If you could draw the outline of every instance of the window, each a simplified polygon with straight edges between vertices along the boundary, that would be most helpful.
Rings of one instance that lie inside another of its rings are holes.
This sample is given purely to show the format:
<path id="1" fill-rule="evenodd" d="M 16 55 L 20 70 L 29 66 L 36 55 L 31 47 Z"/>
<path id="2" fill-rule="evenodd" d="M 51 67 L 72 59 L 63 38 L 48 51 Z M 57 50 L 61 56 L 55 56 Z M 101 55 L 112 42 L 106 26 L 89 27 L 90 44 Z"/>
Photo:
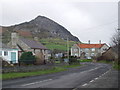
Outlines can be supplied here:
<path id="1" fill-rule="evenodd" d="M 0 56 L 2 56 L 2 51 L 0 51 Z"/>
<path id="2" fill-rule="evenodd" d="M 89 51 L 89 49 L 87 48 L 85 48 L 85 51 Z"/>
<path id="3" fill-rule="evenodd" d="M 92 53 L 91 52 L 91 56 L 94 56 L 96 54 Z"/>
<path id="4" fill-rule="evenodd" d="M 88 53 L 86 53 L 85 56 L 88 56 Z"/>
<path id="5" fill-rule="evenodd" d="M 74 49 L 75 52 L 79 51 L 77 50 L 79 49 Z"/>
<path id="6" fill-rule="evenodd" d="M 90 49 L 93 51 L 95 51 L 95 48 Z"/>
<path id="7" fill-rule="evenodd" d="M 8 51 L 4 51 L 4 56 L 8 56 Z"/>

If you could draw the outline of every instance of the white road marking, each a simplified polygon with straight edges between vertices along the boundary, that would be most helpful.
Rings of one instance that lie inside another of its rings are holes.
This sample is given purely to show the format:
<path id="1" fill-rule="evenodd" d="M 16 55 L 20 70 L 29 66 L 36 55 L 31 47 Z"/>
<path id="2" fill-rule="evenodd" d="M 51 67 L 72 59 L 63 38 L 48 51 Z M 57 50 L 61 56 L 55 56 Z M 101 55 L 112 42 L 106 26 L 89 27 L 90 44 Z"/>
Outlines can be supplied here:
<path id="1" fill-rule="evenodd" d="M 30 83 L 22 85 L 20 86 L 26 86 L 35 84 L 48 81 L 52 80 L 53 79 L 48 79 L 46 80 L 45 80 L 37 82 Z"/>
<path id="2" fill-rule="evenodd" d="M 96 78 L 93 79 L 95 80 L 91 80 L 90 83 L 91 83 L 98 79 L 110 71 L 111 69 L 107 71 L 100 76 Z M 97 67 L 95 68 L 87 71 L 91 71 L 99 68 L 100 67 Z M 81 86 L 84 86 L 89 85 L 86 83 Z M 83 72 L 84 72 L 84 71 L 83 70 Z"/>
<path id="3" fill-rule="evenodd" d="M 96 67 L 96 68 L 85 71 L 79 73 L 82 73 L 92 71 L 97 69 L 101 67 Z"/>
<path id="4" fill-rule="evenodd" d="M 95 78 L 96 81 L 98 78 Z"/>
<path id="5" fill-rule="evenodd" d="M 86 86 L 88 84 L 86 83 L 81 86 Z"/>
<path id="6" fill-rule="evenodd" d="M 91 82 L 95 81 L 93 80 L 89 81 Z"/>

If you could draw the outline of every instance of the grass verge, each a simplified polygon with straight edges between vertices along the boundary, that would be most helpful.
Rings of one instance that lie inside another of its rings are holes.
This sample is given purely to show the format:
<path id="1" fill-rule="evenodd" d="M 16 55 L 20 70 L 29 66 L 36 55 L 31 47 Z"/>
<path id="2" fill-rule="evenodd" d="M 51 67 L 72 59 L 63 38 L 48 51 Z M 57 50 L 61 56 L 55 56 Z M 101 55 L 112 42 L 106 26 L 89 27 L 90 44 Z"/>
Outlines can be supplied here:
<path id="1" fill-rule="evenodd" d="M 114 69 L 119 70 L 120 70 L 120 64 L 119 66 L 116 62 L 113 66 Z"/>
<path id="2" fill-rule="evenodd" d="M 96 62 L 101 63 L 111 64 L 114 62 L 111 61 L 101 60 Z"/>
<path id="3" fill-rule="evenodd" d="M 92 62 L 92 59 L 78 59 L 79 62 Z"/>
<path id="4" fill-rule="evenodd" d="M 115 62 L 113 63 L 112 61 L 100 60 L 101 61 L 96 61 L 100 63 L 112 64 L 113 68 L 113 69 L 120 70 L 120 65 L 117 65 L 119 64 Z"/>
<path id="5" fill-rule="evenodd" d="M 63 71 L 67 70 L 67 69 L 60 67 L 55 67 L 55 68 L 48 70 L 35 71 L 31 72 L 24 72 L 10 73 L 6 73 L 2 74 L 2 78 L 3 80 L 10 79 L 18 78 L 23 77 L 33 76 L 47 74 L 54 73 Z"/>

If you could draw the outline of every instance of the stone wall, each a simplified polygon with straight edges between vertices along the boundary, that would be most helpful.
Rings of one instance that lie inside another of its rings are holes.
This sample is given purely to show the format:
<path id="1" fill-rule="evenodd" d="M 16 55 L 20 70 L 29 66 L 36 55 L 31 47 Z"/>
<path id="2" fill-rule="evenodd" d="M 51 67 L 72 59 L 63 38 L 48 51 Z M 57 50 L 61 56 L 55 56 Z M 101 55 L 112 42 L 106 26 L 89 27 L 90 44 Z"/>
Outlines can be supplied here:
<path id="1" fill-rule="evenodd" d="M 29 66 L 19 66 L 7 67 L 3 67 L 2 69 L 2 73 L 16 72 L 28 72 L 33 71 L 42 70 L 51 69 L 55 67 L 54 65 L 31 65 Z"/>

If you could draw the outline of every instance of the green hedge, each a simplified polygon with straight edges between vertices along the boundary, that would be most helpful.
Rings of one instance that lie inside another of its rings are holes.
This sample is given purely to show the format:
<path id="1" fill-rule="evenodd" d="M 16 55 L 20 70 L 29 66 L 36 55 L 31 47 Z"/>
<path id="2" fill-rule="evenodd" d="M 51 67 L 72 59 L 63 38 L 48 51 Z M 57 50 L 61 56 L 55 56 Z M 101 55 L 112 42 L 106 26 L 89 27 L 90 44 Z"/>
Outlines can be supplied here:
<path id="1" fill-rule="evenodd" d="M 22 54 L 19 61 L 21 62 L 19 63 L 23 62 L 21 63 L 30 64 L 34 64 L 36 60 L 36 57 L 31 53 L 33 52 L 26 52 L 22 53 Z"/>

